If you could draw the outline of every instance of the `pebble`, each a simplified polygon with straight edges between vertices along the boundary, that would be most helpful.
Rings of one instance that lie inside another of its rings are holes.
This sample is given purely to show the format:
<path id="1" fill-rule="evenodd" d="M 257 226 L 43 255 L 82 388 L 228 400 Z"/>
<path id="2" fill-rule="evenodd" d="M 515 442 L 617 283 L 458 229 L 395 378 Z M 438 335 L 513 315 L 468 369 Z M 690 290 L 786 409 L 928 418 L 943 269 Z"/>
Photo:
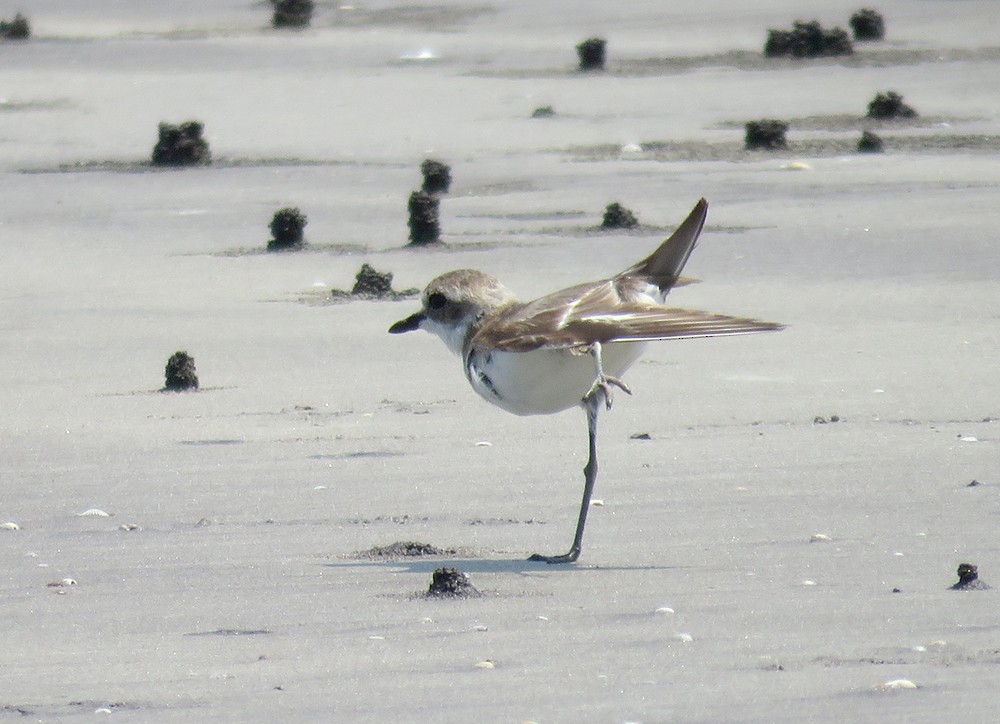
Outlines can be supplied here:
<path id="1" fill-rule="evenodd" d="M 8 521 L 0 525 L 0 530 L 6 530 L 15 531 L 20 530 L 20 526 L 16 523 L 12 521 Z"/>
<path id="2" fill-rule="evenodd" d="M 489 630 L 487 626 L 483 625 L 475 625 L 473 628 L 474 631 L 481 632 L 485 632 Z"/>
<path id="3" fill-rule="evenodd" d="M 111 514 L 103 510 L 95 508 L 92 508 L 77 514 L 78 517 L 111 517 Z"/>

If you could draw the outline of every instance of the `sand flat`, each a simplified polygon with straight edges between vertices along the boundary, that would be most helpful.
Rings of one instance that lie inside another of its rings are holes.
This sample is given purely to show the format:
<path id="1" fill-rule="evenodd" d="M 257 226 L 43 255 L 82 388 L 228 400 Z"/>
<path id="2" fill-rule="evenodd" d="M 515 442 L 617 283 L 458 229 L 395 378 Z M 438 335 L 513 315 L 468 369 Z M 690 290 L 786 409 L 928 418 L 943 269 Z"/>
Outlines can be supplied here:
<path id="1" fill-rule="evenodd" d="M 949 592 L 959 562 L 975 562 L 985 582 L 1000 581 L 996 535 L 1000 276 L 996 213 L 1000 153 L 993 2 L 884 2 L 888 38 L 844 59 L 769 63 L 758 57 L 769 27 L 786 27 L 803 12 L 793 3 L 704 2 L 696 12 L 655 2 L 362 4 L 321 4 L 307 32 L 271 32 L 265 4 L 129 1 L 107 14 L 48 0 L 24 8 L 35 34 L 28 43 L 0 43 L 0 159 L 3 271 L 0 296 L 0 519 L 19 528 L 0 530 L 0 719 L 72 720 L 104 710 L 130 721 L 722 722 L 991 721 L 999 700 L 994 683 L 1000 638 L 992 592 Z M 672 304 L 787 323 L 781 334 L 657 344 L 626 377 L 634 392 L 601 419 L 601 470 L 581 561 L 571 567 L 526 563 L 530 552 L 562 552 L 573 534 L 586 449 L 583 413 L 519 419 L 484 404 L 465 383 L 459 363 L 431 335 L 389 336 L 385 330 L 417 302 L 324 303 L 323 289 L 350 287 L 363 261 L 394 273 L 395 288 L 419 287 L 449 268 L 483 268 L 527 298 L 614 272 L 647 254 L 703 195 L 712 203 L 707 227 L 686 271 L 704 283 L 675 290 Z M 428 156 L 452 165 L 453 185 L 441 204 L 444 248 L 406 250 L 406 201 Z M 203 121 L 215 163 L 203 169 L 149 169 L 158 122 Z M 845 150 L 868 124 L 861 116 L 874 93 L 893 89 L 922 114 L 915 122 L 875 125 L 888 151 L 864 157 Z M 265 254 L 271 214 L 290 204 L 308 215 L 306 251 Z M 743 152 L 742 123 L 768 116 L 791 121 L 788 152 Z M 421 598 L 437 566 L 460 567 L 485 597 L 452 601 Z M 183 348 L 195 358 L 201 391 L 160 394 L 166 358 Z M 440 557 L 372 561 L 357 552 L 410 539 L 456 551 Z M 573 45 L 594 34 L 608 38 L 607 72 L 579 74 Z M 603 208 L 614 200 L 635 211 L 644 227 L 634 232 L 597 232 Z M 856 5 L 835 2 L 815 19 L 843 27 Z M 529 118 L 547 104 L 555 117 Z"/>

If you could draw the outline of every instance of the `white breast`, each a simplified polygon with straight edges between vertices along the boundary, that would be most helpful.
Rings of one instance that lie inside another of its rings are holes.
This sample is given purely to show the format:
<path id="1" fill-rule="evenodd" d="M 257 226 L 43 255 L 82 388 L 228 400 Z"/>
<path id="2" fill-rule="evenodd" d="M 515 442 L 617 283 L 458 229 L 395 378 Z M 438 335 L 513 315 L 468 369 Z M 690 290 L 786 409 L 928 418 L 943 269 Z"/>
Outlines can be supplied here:
<path id="1" fill-rule="evenodd" d="M 485 352 L 473 349 L 466 362 L 466 375 L 475 391 L 489 402 L 517 415 L 552 414 L 579 405 L 596 380 L 596 369 L 593 357 L 589 354 L 575 354 L 566 349 L 541 349 L 524 353 L 502 352 Z M 619 377 L 638 359 L 645 347 L 644 342 L 621 342 L 604 345 L 602 349 L 602 362 L 605 375 Z"/>

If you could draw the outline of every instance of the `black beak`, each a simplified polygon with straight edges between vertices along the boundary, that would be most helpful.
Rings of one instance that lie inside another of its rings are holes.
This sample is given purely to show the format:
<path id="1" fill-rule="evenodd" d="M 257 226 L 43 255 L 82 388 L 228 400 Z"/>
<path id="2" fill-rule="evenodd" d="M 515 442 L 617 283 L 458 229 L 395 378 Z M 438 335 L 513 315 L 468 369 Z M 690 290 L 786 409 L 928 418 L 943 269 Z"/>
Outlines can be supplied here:
<path id="1" fill-rule="evenodd" d="M 392 334 L 398 334 L 406 332 L 414 331 L 420 328 L 420 324 L 425 318 L 424 312 L 418 312 L 394 324 L 389 328 L 388 332 Z"/>

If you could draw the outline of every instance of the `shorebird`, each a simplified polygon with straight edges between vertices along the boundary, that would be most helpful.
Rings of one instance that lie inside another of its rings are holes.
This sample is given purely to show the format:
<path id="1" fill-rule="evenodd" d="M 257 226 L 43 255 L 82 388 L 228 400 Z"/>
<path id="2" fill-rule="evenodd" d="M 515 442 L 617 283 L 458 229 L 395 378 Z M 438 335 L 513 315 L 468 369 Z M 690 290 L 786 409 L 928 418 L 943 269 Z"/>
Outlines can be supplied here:
<path id="1" fill-rule="evenodd" d="M 662 306 L 669 291 L 682 280 L 679 275 L 693 250 L 706 219 L 708 203 L 702 198 L 678 228 L 648 257 L 608 279 L 580 284 L 529 302 L 521 302 L 495 278 L 480 271 L 465 269 L 448 272 L 432 280 L 423 292 L 421 310 L 391 326 L 389 332 L 395 334 L 423 329 L 438 335 L 450 349 L 461 357 L 466 377 L 474 390 L 488 402 L 517 415 L 553 414 L 580 405 L 586 412 L 590 452 L 584 470 L 584 492 L 573 542 L 568 552 L 560 555 L 533 554 L 528 560 L 567 564 L 578 559 L 598 468 L 596 445 L 598 412 L 602 406 L 611 409 L 613 387 L 632 394 L 620 376 L 637 361 L 649 341 L 734 335 L 781 330 L 781 324 Z"/>

